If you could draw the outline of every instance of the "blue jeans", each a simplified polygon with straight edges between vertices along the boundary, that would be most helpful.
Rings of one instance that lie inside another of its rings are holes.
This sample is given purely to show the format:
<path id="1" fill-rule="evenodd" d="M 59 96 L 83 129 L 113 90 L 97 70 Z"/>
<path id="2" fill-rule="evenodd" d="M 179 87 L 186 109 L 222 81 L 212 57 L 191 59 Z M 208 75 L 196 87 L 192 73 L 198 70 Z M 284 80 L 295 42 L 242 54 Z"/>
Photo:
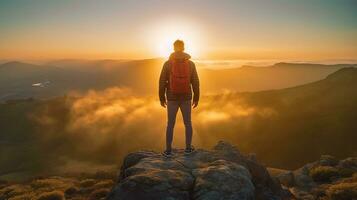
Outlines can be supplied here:
<path id="1" fill-rule="evenodd" d="M 179 107 L 182 114 L 185 127 L 186 144 L 186 148 L 192 147 L 191 146 L 192 138 L 192 134 L 191 111 L 191 100 L 185 100 L 181 101 L 168 101 L 167 104 L 167 115 L 168 119 L 166 133 L 166 148 L 167 150 L 171 150 L 172 143 L 173 137 L 173 132 L 175 124 L 176 118 L 176 117 Z"/>

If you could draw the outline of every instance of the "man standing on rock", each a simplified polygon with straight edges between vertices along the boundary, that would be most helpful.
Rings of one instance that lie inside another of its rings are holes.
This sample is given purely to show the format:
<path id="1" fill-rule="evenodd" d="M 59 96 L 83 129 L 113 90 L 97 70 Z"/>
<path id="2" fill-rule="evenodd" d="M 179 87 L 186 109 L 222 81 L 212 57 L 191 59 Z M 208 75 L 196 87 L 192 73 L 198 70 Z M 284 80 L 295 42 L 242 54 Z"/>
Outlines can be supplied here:
<path id="1" fill-rule="evenodd" d="M 163 154 L 167 157 L 172 157 L 172 148 L 173 132 L 177 113 L 179 108 L 182 114 L 185 127 L 186 145 L 185 154 L 189 154 L 195 150 L 191 143 L 192 139 L 191 107 L 192 93 L 193 90 L 193 96 L 192 107 L 195 108 L 198 104 L 200 93 L 198 76 L 194 62 L 190 60 L 191 56 L 184 52 L 184 42 L 180 40 L 176 40 L 174 43 L 174 51 L 170 56 L 169 60 L 164 63 L 159 80 L 159 96 L 161 104 L 165 109 L 167 105 L 167 117 L 168 117 L 166 133 L 166 149 Z"/>

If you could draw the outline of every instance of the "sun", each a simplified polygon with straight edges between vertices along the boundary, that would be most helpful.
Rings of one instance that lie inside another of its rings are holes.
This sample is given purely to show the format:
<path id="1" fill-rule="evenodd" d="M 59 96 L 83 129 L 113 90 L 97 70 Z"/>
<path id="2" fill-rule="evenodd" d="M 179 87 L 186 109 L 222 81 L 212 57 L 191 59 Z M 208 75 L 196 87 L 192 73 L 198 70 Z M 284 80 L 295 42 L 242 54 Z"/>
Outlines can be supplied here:
<path id="1" fill-rule="evenodd" d="M 151 38 L 154 38 L 153 43 L 155 51 L 155 55 L 162 57 L 168 57 L 173 51 L 173 44 L 175 40 L 179 39 L 184 41 L 185 45 L 185 52 L 189 54 L 194 58 L 199 56 L 199 40 L 197 36 L 197 31 L 190 24 L 186 23 L 176 23 L 172 22 L 170 23 L 160 24 L 154 28 L 153 34 Z"/>
<path id="2" fill-rule="evenodd" d="M 184 41 L 185 45 L 185 52 L 190 54 L 193 57 L 197 57 L 197 53 L 198 55 L 196 44 L 194 40 L 189 34 L 185 34 L 184 32 L 180 32 L 174 31 L 172 32 L 168 32 L 160 37 L 160 41 L 158 41 L 157 46 L 157 54 L 161 57 L 168 57 L 173 51 L 173 44 L 177 39 L 182 40 Z"/>

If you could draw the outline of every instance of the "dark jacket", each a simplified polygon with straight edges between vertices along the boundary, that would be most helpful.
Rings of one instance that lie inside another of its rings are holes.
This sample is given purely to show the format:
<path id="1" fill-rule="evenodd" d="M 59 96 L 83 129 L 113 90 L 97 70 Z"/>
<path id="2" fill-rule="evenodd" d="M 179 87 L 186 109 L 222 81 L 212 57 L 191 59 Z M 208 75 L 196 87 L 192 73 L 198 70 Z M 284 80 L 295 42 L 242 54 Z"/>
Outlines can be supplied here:
<path id="1" fill-rule="evenodd" d="M 200 91 L 199 84 L 199 80 L 195 65 L 191 60 L 189 60 L 191 57 L 190 55 L 183 52 L 175 52 L 170 55 L 168 62 L 167 60 L 164 64 L 160 75 L 159 84 L 159 95 L 160 101 L 166 101 L 164 100 L 172 101 L 187 100 L 191 100 L 192 98 L 192 90 L 193 92 L 193 101 L 199 101 Z M 191 83 L 191 89 L 189 93 L 185 94 L 173 94 L 170 90 L 169 85 L 170 67 L 170 63 L 169 61 L 171 59 L 188 59 L 189 61 L 190 65 Z"/>

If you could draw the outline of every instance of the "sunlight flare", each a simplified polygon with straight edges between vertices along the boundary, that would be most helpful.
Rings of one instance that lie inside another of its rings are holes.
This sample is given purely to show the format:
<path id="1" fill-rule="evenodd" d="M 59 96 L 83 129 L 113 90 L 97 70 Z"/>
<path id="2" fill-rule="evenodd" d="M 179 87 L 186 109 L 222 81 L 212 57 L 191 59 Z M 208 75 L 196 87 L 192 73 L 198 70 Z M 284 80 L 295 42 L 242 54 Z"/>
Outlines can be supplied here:
<path id="1" fill-rule="evenodd" d="M 183 23 L 177 22 L 170 22 L 168 23 L 159 23 L 151 27 L 151 30 L 149 36 L 150 45 L 155 47 L 154 50 L 155 55 L 162 57 L 168 57 L 173 51 L 173 44 L 175 40 L 179 39 L 185 41 L 185 52 L 189 53 L 193 57 L 198 57 L 200 51 L 199 47 L 200 45 L 200 41 L 198 35 L 197 28 L 194 28 L 194 26 L 187 22 Z"/>

